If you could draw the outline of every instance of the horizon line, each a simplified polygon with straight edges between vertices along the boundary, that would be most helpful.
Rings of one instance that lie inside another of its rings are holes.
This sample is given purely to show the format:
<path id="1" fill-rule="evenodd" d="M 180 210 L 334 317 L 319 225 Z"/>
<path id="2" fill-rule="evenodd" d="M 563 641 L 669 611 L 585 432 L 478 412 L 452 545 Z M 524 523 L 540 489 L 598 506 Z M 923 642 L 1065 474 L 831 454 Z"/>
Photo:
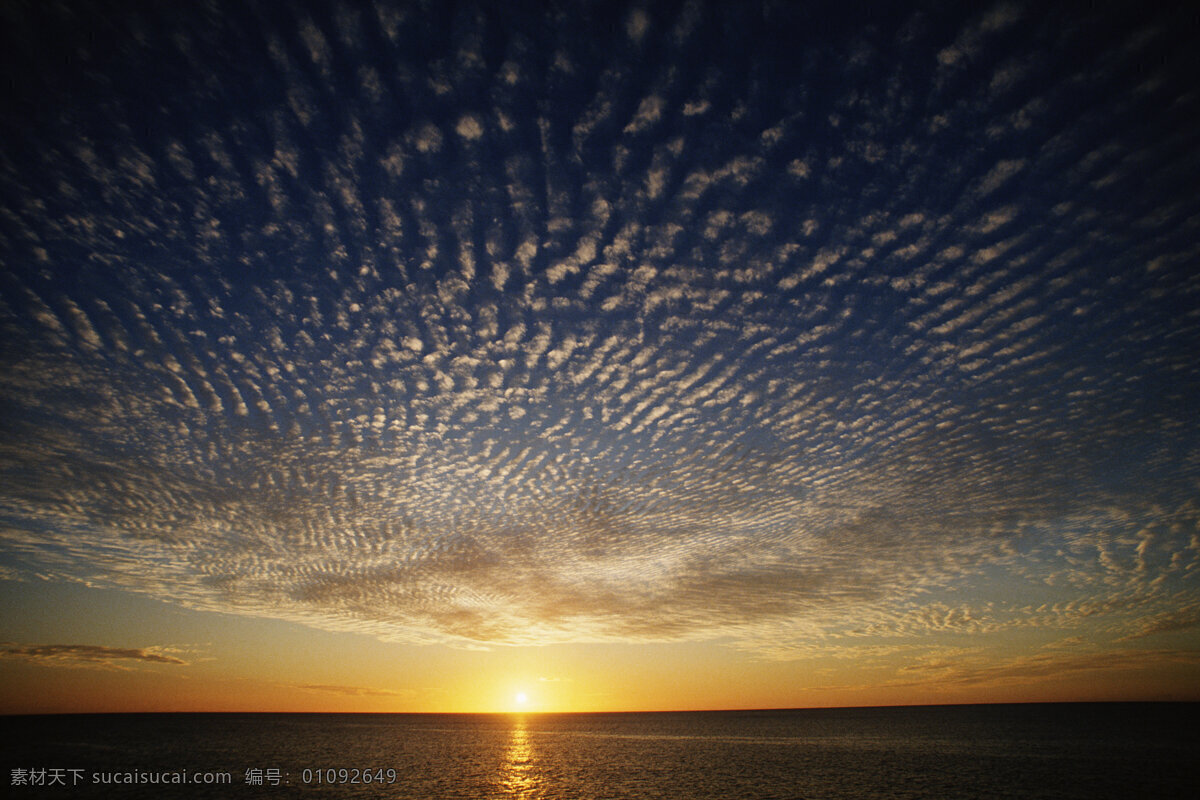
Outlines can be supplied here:
<path id="1" fill-rule="evenodd" d="M 0 717 L 86 716 L 203 715 L 253 715 L 374 716 L 573 716 L 647 714 L 689 714 L 865 710 L 955 708 L 994 706 L 1103 705 L 1165 705 L 1200 704 L 1200 698 L 1192 699 L 1114 700 L 1042 700 L 960 703 L 926 703 L 869 705 L 731 708 L 576 711 L 525 710 L 517 711 L 267 711 L 233 710 L 99 711 L 1 712 Z"/>

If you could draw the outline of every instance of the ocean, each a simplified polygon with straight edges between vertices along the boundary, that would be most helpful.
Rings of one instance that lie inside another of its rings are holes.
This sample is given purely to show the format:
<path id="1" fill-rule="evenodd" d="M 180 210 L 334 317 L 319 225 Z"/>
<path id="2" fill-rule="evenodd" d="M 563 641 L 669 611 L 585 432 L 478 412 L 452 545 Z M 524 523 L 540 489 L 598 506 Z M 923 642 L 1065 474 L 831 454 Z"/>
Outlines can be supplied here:
<path id="1" fill-rule="evenodd" d="M 1079 798 L 1187 798 L 1200 796 L 1200 704 L 1050 704 L 658 713 L 481 715 L 420 714 L 156 714 L 3 716 L 4 797 L 227 798 L 287 797 L 440 799 L 539 798 L 638 800 L 924 798 Z"/>

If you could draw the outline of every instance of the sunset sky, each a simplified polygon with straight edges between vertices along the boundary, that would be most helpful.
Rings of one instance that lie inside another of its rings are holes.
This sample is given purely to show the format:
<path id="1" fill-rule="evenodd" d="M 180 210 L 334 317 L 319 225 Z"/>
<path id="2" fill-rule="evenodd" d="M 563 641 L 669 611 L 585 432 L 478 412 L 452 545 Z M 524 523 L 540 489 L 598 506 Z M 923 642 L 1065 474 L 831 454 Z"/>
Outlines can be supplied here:
<path id="1" fill-rule="evenodd" d="M 1063 700 L 1200 699 L 1200 27 L 1182 4 L 1102 3 L 1085 13 L 1057 3 L 465 3 L 217 3 L 2 3 L 0 12 L 0 606 L 0 712 L 184 710 L 310 711 L 644 710 Z"/>

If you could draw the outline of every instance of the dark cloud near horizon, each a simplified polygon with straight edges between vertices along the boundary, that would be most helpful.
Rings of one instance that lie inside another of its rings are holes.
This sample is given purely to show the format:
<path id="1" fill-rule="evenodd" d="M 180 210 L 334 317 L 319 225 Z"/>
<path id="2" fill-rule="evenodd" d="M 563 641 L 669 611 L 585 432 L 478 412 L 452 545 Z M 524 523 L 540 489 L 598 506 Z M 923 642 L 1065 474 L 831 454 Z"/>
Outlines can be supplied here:
<path id="1" fill-rule="evenodd" d="M 722 637 L 782 655 L 835 639 L 1090 625 L 1110 639 L 1192 629 L 1200 551 L 1196 406 L 1200 344 L 1200 113 L 1187 15 L 1117 4 L 1081 15 L 1030 5 L 874 10 L 865 19 L 841 6 L 762 6 L 747 14 L 722 4 L 564 4 L 550 11 L 310 3 L 284 13 L 267 4 L 135 11 L 92 4 L 9 9 L 5 70 L 20 76 L 1 122 L 0 562 L 15 570 L 169 595 L 199 607 L 264 614 L 408 640 L 487 644 Z"/>
<path id="2" fill-rule="evenodd" d="M 185 665 L 189 663 L 174 656 L 159 652 L 160 648 L 117 648 L 97 645 L 63 644 L 24 645 L 4 642 L 0 647 L 0 658 L 16 659 L 51 666 L 115 666 L 115 662 L 131 661 L 162 664 Z"/>

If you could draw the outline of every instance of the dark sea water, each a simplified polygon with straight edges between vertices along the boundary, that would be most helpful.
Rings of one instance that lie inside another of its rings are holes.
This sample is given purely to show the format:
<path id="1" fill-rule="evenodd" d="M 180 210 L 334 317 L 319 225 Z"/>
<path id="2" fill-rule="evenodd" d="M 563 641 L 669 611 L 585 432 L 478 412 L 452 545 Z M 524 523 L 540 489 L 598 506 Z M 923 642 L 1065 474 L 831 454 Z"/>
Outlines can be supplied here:
<path id="1" fill-rule="evenodd" d="M 705 798 L 1080 798 L 1200 798 L 1200 704 L 1071 704 L 632 714 L 534 715 L 370 715 L 208 714 L 16 716 L 3 718 L 4 797 L 177 797 L 474 798 L 605 798 L 701 800 Z M 195 772 L 228 774 L 227 784 L 195 784 Z M 185 772 L 188 784 L 150 783 Z"/>

